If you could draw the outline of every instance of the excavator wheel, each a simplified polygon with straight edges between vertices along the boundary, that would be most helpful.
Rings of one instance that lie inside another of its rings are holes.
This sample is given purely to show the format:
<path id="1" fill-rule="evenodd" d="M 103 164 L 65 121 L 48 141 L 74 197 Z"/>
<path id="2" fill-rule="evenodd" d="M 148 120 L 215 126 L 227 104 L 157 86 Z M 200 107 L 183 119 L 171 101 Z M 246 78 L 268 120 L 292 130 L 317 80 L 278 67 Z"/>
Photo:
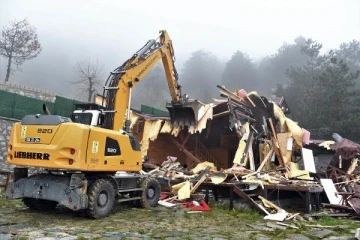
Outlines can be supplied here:
<path id="1" fill-rule="evenodd" d="M 25 206 L 31 209 L 36 209 L 36 204 L 34 200 L 36 199 L 30 198 L 23 198 L 22 200 Z"/>
<path id="2" fill-rule="evenodd" d="M 107 217 L 113 209 L 115 202 L 115 190 L 113 184 L 109 180 L 103 179 L 98 179 L 91 183 L 88 189 L 88 207 L 86 211 L 88 217 L 96 219 Z"/>
<path id="3" fill-rule="evenodd" d="M 136 205 L 143 208 L 152 207 L 158 206 L 157 205 L 160 197 L 161 191 L 161 187 L 160 183 L 154 178 L 147 177 L 140 179 L 139 186 L 139 187 L 143 189 L 144 189 L 141 193 L 140 197 L 142 198 L 136 202 Z"/>
<path id="4" fill-rule="evenodd" d="M 54 210 L 58 204 L 57 202 L 48 200 L 41 199 L 27 198 L 23 198 L 22 202 L 23 200 L 24 205 L 31 209 L 37 210 L 48 211 Z"/>

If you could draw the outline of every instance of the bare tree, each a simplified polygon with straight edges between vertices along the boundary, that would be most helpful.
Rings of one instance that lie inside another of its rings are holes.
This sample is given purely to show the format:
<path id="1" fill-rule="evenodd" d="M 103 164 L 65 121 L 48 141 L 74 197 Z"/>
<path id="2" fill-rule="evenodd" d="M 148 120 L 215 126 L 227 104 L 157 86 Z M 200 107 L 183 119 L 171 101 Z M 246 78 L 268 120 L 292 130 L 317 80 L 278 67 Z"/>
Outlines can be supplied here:
<path id="1" fill-rule="evenodd" d="M 9 26 L 5 26 L 2 31 L 0 41 L 0 54 L 8 60 L 6 73 L 5 82 L 9 82 L 10 73 L 12 73 L 16 70 L 11 68 L 13 63 L 17 66 L 17 70 L 21 71 L 20 66 L 27 60 L 34 58 L 38 56 L 42 49 L 40 42 L 39 44 L 38 38 L 35 27 L 31 26 L 27 20 L 25 19 L 21 21 L 12 21 Z"/>
<path id="2" fill-rule="evenodd" d="M 86 95 L 88 102 L 91 102 L 93 94 L 95 93 L 97 88 L 102 86 L 102 84 L 103 84 L 101 80 L 103 72 L 103 66 L 100 66 L 98 60 L 94 61 L 88 58 L 88 59 L 77 61 L 77 66 L 76 64 L 75 71 L 76 75 L 74 80 L 70 83 L 78 86 L 78 90 L 79 94 Z"/>

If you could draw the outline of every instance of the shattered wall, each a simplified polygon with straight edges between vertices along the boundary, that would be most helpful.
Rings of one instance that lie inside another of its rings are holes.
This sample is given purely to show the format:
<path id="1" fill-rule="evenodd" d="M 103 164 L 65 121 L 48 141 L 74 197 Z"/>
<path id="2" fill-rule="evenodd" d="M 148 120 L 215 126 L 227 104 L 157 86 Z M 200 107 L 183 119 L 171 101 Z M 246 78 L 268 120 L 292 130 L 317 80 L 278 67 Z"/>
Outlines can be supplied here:
<path id="1" fill-rule="evenodd" d="M 8 118 L 0 117 L 0 170 L 8 170 L 11 168 L 6 162 L 7 150 L 8 142 L 11 130 L 14 123 L 18 121 L 18 120 Z"/>
<path id="2" fill-rule="evenodd" d="M 150 146 L 151 146 L 148 151 L 148 155 L 150 158 L 157 159 L 159 162 L 156 163 L 160 164 L 167 159 L 167 156 L 172 156 L 177 157 L 177 159 L 182 165 L 184 164 L 188 164 L 188 161 L 186 155 L 181 151 L 171 142 L 170 138 L 174 136 L 167 134 L 159 134 L 157 140 L 153 142 L 151 140 L 150 142 Z"/>
<path id="3" fill-rule="evenodd" d="M 167 134 L 159 134 L 156 140 L 154 141 L 150 141 L 149 144 L 149 148 L 147 153 L 152 163 L 156 164 L 160 164 L 167 159 L 167 156 L 172 156 L 177 157 L 177 160 L 182 164 L 187 164 L 187 158 L 185 154 L 181 151 L 171 142 L 170 138 L 174 136 Z M 137 124 L 136 123 L 133 129 L 133 134 L 137 139 L 140 143 L 143 137 L 143 129 L 140 125 L 139 129 Z"/>

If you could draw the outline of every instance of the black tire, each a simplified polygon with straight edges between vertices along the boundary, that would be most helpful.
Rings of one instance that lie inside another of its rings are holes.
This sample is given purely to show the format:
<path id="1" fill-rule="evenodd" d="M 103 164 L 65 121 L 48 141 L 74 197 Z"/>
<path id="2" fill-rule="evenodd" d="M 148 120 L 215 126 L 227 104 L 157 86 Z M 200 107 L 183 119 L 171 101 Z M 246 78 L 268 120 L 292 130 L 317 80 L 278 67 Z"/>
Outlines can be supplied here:
<path id="1" fill-rule="evenodd" d="M 37 209 L 36 206 L 35 199 L 31 198 L 23 198 L 22 201 L 26 207 L 30 208 L 31 209 Z"/>
<path id="2" fill-rule="evenodd" d="M 98 179 L 91 183 L 88 189 L 88 207 L 86 211 L 88 217 L 96 219 L 107 217 L 113 209 L 115 202 L 115 192 L 114 187 L 111 182 L 105 179 Z"/>
<path id="3" fill-rule="evenodd" d="M 141 194 L 141 198 L 137 203 L 137 205 L 144 208 L 153 207 L 157 206 L 160 196 L 161 192 L 161 186 L 159 182 L 154 178 L 144 177 L 146 178 L 140 179 L 140 188 L 144 189 Z"/>
<path id="4" fill-rule="evenodd" d="M 41 199 L 27 198 L 23 198 L 23 201 L 24 205 L 31 209 L 45 211 L 50 211 L 55 209 L 58 204 L 57 202 L 48 200 Z"/>

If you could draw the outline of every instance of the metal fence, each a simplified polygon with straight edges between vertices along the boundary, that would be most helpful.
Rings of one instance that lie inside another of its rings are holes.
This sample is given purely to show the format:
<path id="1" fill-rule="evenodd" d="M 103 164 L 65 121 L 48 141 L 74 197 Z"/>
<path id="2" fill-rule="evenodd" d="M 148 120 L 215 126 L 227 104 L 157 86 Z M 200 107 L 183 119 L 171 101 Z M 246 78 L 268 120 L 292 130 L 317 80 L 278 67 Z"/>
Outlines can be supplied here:
<path id="1" fill-rule="evenodd" d="M 0 116 L 9 118 L 18 119 L 22 119 L 25 115 L 30 114 L 43 114 L 42 106 L 45 103 L 52 114 L 60 115 L 62 116 L 69 117 L 75 108 L 74 104 L 79 102 L 75 100 L 65 98 L 57 95 L 54 103 L 29 97 L 23 96 L 19 94 L 8 92 L 0 89 Z"/>

